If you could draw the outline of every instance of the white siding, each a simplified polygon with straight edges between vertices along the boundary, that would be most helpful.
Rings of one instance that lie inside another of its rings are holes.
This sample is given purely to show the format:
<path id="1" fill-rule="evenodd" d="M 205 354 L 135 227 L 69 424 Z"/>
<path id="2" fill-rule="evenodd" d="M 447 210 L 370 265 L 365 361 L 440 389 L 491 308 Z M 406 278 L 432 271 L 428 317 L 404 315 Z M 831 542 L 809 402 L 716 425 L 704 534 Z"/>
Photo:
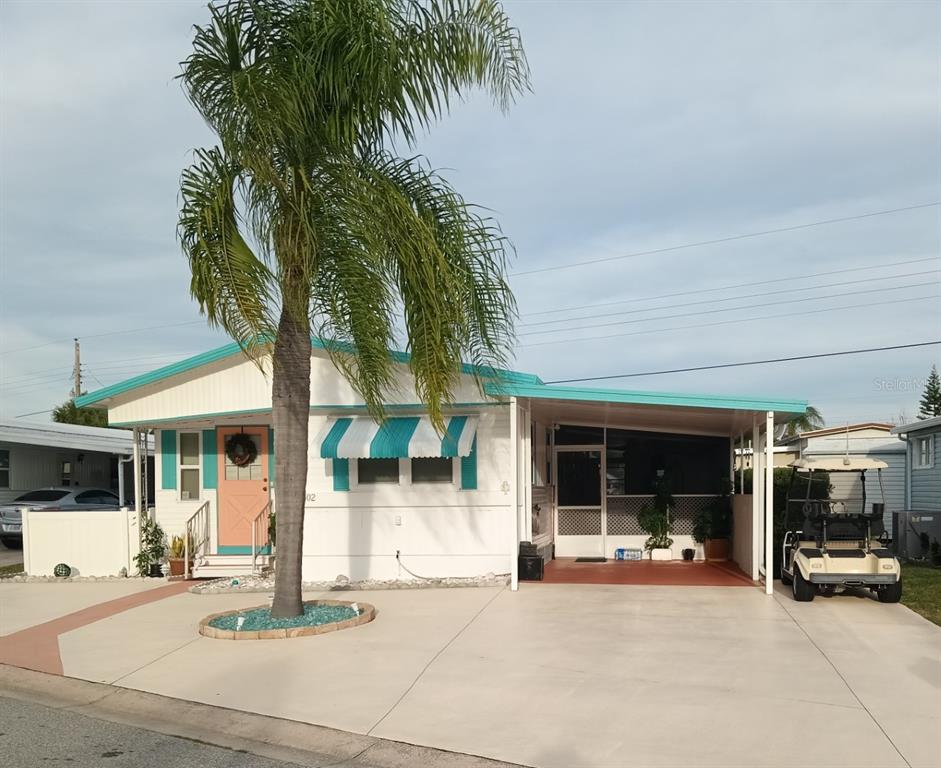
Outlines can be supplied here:
<path id="1" fill-rule="evenodd" d="M 357 488 L 355 460 L 350 460 L 351 491 L 333 491 L 332 462 L 319 458 L 319 445 L 312 444 L 328 418 L 320 415 L 312 416 L 310 426 L 311 440 L 307 492 L 303 573 L 304 580 L 323 580 L 345 575 L 353 579 L 411 579 L 407 569 L 420 576 L 467 576 L 510 572 L 512 540 L 515 525 L 505 488 L 509 483 L 509 420 L 507 408 L 489 408 L 481 412 L 477 436 L 477 490 L 461 490 L 458 483 L 446 486 L 400 484 Z M 401 565 L 395 558 L 400 551 Z"/>
<path id="2" fill-rule="evenodd" d="M 178 376 L 119 396 L 109 407 L 109 419 L 113 424 L 144 423 L 209 414 L 239 413 L 266 410 L 271 408 L 271 379 L 252 362 L 238 354 Z M 362 399 L 322 352 L 312 355 L 311 378 L 312 405 L 340 406 L 362 405 Z M 388 399 L 390 404 L 412 404 L 420 402 L 414 390 L 413 380 L 405 365 L 398 367 L 397 386 Z M 483 399 L 472 376 L 462 375 L 453 395 L 455 403 L 479 402 Z"/>

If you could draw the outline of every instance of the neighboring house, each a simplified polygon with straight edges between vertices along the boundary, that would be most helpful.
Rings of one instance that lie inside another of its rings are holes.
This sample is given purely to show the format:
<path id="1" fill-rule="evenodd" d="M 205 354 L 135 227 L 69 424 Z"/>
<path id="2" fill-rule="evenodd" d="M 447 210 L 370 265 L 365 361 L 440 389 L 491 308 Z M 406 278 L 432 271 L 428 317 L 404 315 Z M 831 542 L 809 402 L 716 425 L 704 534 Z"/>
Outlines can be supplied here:
<path id="1" fill-rule="evenodd" d="M 311 373 L 310 435 L 303 564 L 304 580 L 433 577 L 510 573 L 515 588 L 519 542 L 533 541 L 545 557 L 613 557 L 616 548 L 641 547 L 647 536 L 636 523 L 639 510 L 651 500 L 657 474 L 668 473 L 676 501 L 674 552 L 691 545 L 692 520 L 731 474 L 735 445 L 766 445 L 765 435 L 807 406 L 803 401 L 548 386 L 532 374 L 463 366 L 445 416 L 447 432 L 437 435 L 417 397 L 406 353 L 391 353 L 398 366 L 397 383 L 382 426 L 370 420 L 362 399 L 333 366 L 321 342 L 314 340 Z M 196 576 L 237 573 L 263 560 L 268 550 L 267 519 L 276 497 L 275 455 L 279 437 L 271 428 L 271 380 L 233 344 L 77 398 L 78 406 L 108 408 L 110 424 L 157 432 L 155 517 L 168 534 L 193 533 L 198 554 Z M 735 560 L 756 579 L 771 538 L 764 536 L 765 472 L 759 472 L 759 495 L 735 497 Z M 770 458 L 770 447 L 758 457 L 763 469 Z"/>
<path id="2" fill-rule="evenodd" d="M 879 474 L 870 472 L 866 478 L 866 491 L 867 503 L 881 501 L 879 482 L 880 476 L 886 504 L 883 522 L 887 531 L 892 531 L 892 513 L 905 509 L 905 443 L 895 435 L 892 424 L 876 422 L 865 422 L 804 432 L 784 441 L 784 446 L 797 452 L 799 457 L 816 458 L 847 455 L 853 458 L 870 458 L 882 460 L 889 466 Z M 858 473 L 831 473 L 830 480 L 833 498 L 861 501 L 863 490 Z"/>
<path id="3" fill-rule="evenodd" d="M 126 499 L 133 498 L 133 469 L 119 461 L 133 455 L 133 433 L 129 430 L 103 428 L 52 422 L 40 424 L 13 420 L 0 420 L 0 504 L 8 503 L 27 491 L 45 487 L 91 487 L 111 489 L 117 492 L 126 486 Z M 124 475 L 120 480 L 119 471 Z"/>
<path id="4" fill-rule="evenodd" d="M 941 443 L 941 416 L 895 427 L 892 432 L 906 442 L 906 485 L 904 510 L 914 512 L 941 513 L 941 463 L 938 459 L 938 450 Z"/>

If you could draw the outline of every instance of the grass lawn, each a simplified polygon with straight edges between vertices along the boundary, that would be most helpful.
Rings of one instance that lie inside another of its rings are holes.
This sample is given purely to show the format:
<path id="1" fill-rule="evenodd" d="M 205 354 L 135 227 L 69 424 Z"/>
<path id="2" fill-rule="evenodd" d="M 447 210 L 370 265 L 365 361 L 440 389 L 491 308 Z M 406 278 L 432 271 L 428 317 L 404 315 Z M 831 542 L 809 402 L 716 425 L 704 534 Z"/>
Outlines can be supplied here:
<path id="1" fill-rule="evenodd" d="M 903 592 L 901 602 L 908 607 L 934 623 L 941 626 L 941 568 L 911 563 L 904 563 L 902 567 L 903 571 Z"/>
<path id="2" fill-rule="evenodd" d="M 23 572 L 23 564 L 19 563 L 5 566 L 0 566 L 0 577 L 8 576 L 12 576 Z"/>

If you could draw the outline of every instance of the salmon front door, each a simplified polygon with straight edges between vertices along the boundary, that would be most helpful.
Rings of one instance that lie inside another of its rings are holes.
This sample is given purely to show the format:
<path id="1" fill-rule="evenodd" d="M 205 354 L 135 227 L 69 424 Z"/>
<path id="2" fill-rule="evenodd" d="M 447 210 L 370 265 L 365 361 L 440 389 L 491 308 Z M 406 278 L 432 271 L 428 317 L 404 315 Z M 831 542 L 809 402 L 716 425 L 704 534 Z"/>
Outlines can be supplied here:
<path id="1" fill-rule="evenodd" d="M 223 554 L 245 554 L 251 551 L 253 522 L 269 502 L 268 427 L 234 427 L 230 428 L 219 428 L 217 432 L 219 463 L 218 490 L 218 553 Z M 252 442 L 253 450 L 244 451 L 248 441 Z"/>

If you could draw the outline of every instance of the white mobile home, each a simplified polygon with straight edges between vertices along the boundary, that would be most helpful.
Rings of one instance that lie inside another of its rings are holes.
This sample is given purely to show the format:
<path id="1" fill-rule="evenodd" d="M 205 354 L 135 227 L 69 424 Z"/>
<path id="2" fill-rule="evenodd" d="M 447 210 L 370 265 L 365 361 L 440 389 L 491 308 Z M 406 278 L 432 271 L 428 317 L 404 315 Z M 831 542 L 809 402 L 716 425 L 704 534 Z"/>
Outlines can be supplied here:
<path id="1" fill-rule="evenodd" d="M 315 341 L 312 357 L 309 458 L 303 572 L 304 580 L 436 577 L 510 573 L 515 580 L 519 542 L 532 540 L 546 557 L 611 557 L 616 549 L 637 546 L 647 537 L 637 526 L 637 512 L 650 499 L 655 478 L 669 472 L 677 501 L 676 549 L 690 544 L 692 518 L 733 470 L 733 448 L 748 439 L 759 446 L 759 480 L 770 477 L 770 440 L 775 424 L 806 408 L 803 401 L 572 388 L 549 386 L 532 374 L 463 366 L 443 436 L 434 431 L 417 397 L 405 353 L 391 353 L 400 367 L 398 386 L 387 407 L 388 418 L 381 426 L 371 420 L 359 395 L 335 369 L 321 343 Z M 194 532 L 200 556 L 196 574 L 227 573 L 264 558 L 268 552 L 267 519 L 276 498 L 277 435 L 271 428 L 271 380 L 233 344 L 83 396 L 78 405 L 108 408 L 111 423 L 156 432 L 156 517 L 169 533 Z M 770 507 L 771 482 L 753 497 L 735 497 L 735 561 L 746 574 L 757 579 L 771 541 L 764 510 Z"/>

